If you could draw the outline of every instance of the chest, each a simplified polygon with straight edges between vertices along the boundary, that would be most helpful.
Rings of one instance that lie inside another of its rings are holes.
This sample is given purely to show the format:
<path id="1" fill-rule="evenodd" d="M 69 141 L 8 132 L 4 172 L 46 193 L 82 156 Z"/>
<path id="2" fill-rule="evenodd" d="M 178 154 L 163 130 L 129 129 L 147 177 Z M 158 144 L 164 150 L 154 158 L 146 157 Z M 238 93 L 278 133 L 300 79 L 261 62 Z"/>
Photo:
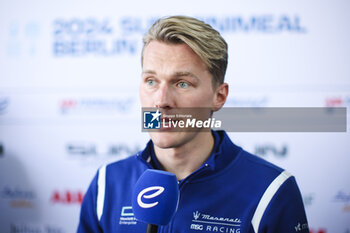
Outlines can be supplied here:
<path id="1" fill-rule="evenodd" d="M 238 182 L 225 182 L 220 179 L 220 181 L 211 181 L 195 183 L 187 183 L 180 185 L 180 196 L 178 209 L 174 217 L 168 225 L 159 227 L 159 233 L 204 233 L 213 232 L 232 233 L 251 232 L 251 219 L 254 213 L 258 199 L 258 196 L 250 190 L 249 185 L 243 185 Z M 136 220 L 133 214 L 131 204 L 131 189 L 125 191 L 120 198 L 115 198 L 108 203 L 104 213 L 104 220 L 103 225 L 106 232 L 113 232 L 134 233 L 146 232 L 146 224 Z"/>

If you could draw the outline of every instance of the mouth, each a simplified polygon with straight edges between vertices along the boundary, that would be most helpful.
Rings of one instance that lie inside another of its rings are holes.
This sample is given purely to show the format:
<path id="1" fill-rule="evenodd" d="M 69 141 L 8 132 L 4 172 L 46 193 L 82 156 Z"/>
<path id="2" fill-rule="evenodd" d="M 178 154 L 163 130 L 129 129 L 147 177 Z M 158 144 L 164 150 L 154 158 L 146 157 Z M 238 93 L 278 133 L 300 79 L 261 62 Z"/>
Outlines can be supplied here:
<path id="1" fill-rule="evenodd" d="M 161 131 L 166 131 L 173 130 L 175 128 L 173 124 L 171 123 L 175 120 L 174 118 L 162 117 L 161 120 Z"/>
<path id="2" fill-rule="evenodd" d="M 161 120 L 161 127 L 160 131 L 167 131 L 182 130 L 184 129 L 184 125 L 185 119 L 181 118 L 174 118 L 162 117 Z"/>

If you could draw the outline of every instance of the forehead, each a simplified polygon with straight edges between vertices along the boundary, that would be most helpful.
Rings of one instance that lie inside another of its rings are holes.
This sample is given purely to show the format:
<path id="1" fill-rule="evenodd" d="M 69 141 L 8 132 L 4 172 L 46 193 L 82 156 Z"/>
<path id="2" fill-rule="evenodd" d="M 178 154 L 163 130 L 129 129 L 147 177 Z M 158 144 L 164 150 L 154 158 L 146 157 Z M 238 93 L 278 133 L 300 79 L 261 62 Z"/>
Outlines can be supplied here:
<path id="1" fill-rule="evenodd" d="M 145 48 L 143 54 L 143 68 L 149 68 L 149 66 L 160 66 L 165 65 L 169 67 L 178 67 L 176 68 L 194 66 L 200 69 L 207 70 L 205 63 L 201 59 L 187 44 L 183 43 L 178 44 L 168 43 L 157 41 L 151 41 Z"/>

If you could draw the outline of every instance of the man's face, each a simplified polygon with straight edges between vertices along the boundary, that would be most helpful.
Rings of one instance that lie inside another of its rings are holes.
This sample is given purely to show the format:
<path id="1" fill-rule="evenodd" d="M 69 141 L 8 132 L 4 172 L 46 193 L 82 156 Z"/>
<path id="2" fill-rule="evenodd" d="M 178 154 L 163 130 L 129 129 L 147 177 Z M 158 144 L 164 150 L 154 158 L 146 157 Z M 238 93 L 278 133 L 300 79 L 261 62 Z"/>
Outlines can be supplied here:
<path id="1" fill-rule="evenodd" d="M 140 97 L 142 107 L 157 107 L 162 112 L 177 108 L 200 107 L 207 107 L 209 112 L 217 107 L 217 94 L 212 85 L 212 76 L 207 69 L 206 65 L 192 49 L 187 44 L 172 44 L 156 41 L 152 41 L 145 47 L 143 57 L 142 78 L 140 88 Z M 162 148 L 173 148 L 178 147 L 188 142 L 196 136 L 199 132 L 151 132 L 150 135 L 155 146 Z"/>

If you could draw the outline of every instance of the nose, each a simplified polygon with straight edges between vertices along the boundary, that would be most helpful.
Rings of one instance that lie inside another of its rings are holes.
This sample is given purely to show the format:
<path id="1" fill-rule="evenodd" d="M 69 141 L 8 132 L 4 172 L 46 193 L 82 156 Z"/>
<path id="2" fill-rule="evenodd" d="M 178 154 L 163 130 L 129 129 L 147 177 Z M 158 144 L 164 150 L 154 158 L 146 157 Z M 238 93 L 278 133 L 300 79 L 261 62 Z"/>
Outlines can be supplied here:
<path id="1" fill-rule="evenodd" d="M 165 83 L 164 83 L 160 85 L 155 96 L 155 101 L 154 99 L 155 107 L 160 108 L 166 109 L 170 109 L 174 107 L 174 97 L 170 87 Z"/>

